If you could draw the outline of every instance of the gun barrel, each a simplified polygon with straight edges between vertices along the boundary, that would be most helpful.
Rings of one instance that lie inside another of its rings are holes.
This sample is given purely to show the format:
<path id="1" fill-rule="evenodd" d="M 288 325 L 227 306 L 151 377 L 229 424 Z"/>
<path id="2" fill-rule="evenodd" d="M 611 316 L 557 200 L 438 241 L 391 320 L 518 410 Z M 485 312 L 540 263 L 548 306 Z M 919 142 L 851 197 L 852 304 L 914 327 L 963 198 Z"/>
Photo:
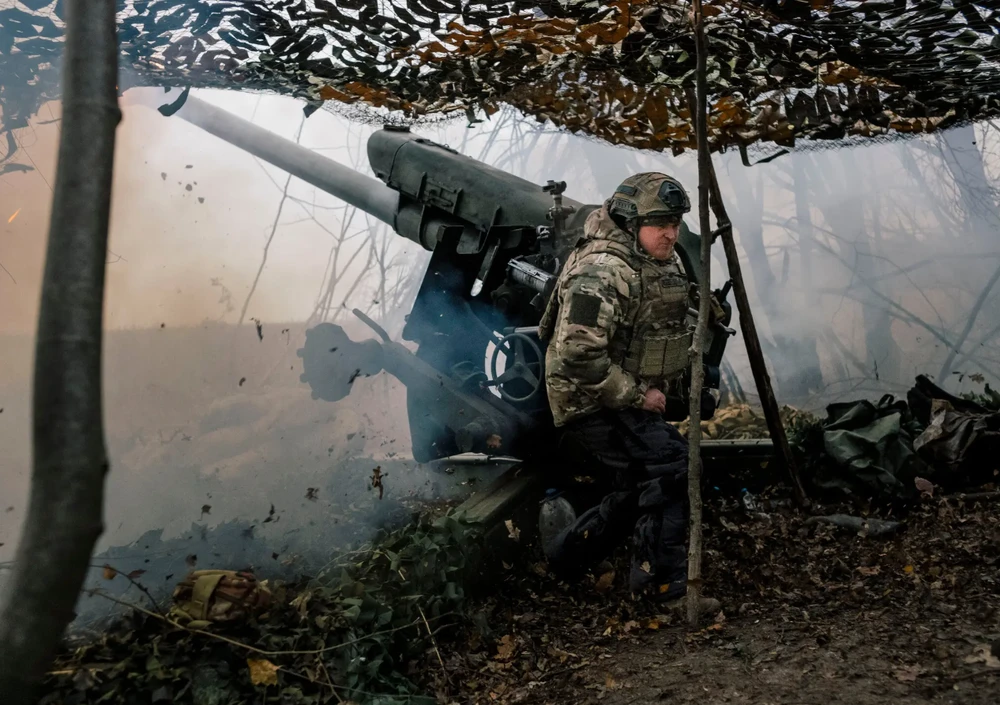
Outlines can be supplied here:
<path id="1" fill-rule="evenodd" d="M 398 193 L 376 179 L 357 172 L 298 144 L 275 134 L 231 113 L 194 97 L 188 97 L 178 116 L 214 135 L 280 168 L 314 186 L 337 197 L 388 224 L 393 227 L 399 200 Z"/>

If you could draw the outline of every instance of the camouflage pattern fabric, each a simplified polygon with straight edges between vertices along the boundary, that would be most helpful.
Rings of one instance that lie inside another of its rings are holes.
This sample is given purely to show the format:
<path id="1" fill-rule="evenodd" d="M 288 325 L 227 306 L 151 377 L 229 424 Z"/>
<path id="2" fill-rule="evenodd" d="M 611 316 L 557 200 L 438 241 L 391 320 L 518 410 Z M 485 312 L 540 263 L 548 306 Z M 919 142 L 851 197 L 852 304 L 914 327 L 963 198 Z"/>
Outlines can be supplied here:
<path id="1" fill-rule="evenodd" d="M 691 305 L 690 286 L 678 255 L 660 263 L 642 252 L 633 236 L 618 228 L 609 215 L 607 201 L 601 209 L 593 212 L 585 223 L 583 243 L 567 259 L 540 325 L 539 336 L 550 341 L 546 357 L 546 388 L 556 427 L 602 409 L 641 408 L 646 390 L 652 386 L 667 392 L 687 367 L 687 352 L 692 338 L 687 313 Z"/>
<path id="2" fill-rule="evenodd" d="M 422 121 L 464 113 L 475 123 L 508 106 L 559 129 L 637 148 L 681 152 L 697 147 L 688 97 L 695 84 L 696 53 L 688 3 L 675 0 L 505 0 L 489 3 L 472 0 L 124 0 L 119 3 L 120 88 L 143 85 L 278 92 L 305 101 L 307 114 L 322 106 L 374 121 Z M 708 136 L 713 151 L 770 143 L 786 149 L 903 138 L 1000 116 L 1000 14 L 994 1 L 848 0 L 712 0 L 705 3 L 709 105 Z M 24 126 L 46 100 L 60 97 L 64 4 L 59 0 L 0 0 L 0 93 L 4 131 Z M 16 141 L 7 134 L 7 150 L 17 151 Z M 8 157 L 0 134 L 0 161 Z"/>

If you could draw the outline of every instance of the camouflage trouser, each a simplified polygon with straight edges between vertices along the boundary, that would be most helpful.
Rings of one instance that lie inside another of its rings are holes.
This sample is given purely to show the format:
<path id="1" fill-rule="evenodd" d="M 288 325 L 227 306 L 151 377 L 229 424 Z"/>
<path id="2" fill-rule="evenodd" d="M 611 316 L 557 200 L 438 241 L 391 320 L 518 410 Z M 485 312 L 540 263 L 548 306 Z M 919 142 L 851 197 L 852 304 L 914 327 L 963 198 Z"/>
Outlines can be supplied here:
<path id="1" fill-rule="evenodd" d="M 554 571 L 566 575 L 575 574 L 605 559 L 631 534 L 632 548 L 630 586 L 634 592 L 649 591 L 666 599 L 682 596 L 686 591 L 686 534 L 688 511 L 686 480 L 688 457 L 686 440 L 657 414 L 636 409 L 603 410 L 571 423 L 564 428 L 561 444 L 568 463 L 589 462 L 610 484 L 611 491 L 595 506 L 582 513 L 574 523 L 559 535 L 550 563 Z"/>

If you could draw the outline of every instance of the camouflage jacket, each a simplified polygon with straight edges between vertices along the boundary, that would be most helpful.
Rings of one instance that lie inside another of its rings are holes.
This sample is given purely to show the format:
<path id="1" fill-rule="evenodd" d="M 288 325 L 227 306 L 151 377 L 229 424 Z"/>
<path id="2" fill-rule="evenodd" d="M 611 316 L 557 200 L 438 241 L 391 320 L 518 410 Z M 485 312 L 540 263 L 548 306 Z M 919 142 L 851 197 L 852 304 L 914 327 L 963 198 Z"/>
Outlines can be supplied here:
<path id="1" fill-rule="evenodd" d="M 645 391 L 652 386 L 666 391 L 688 367 L 687 352 L 692 340 L 693 322 L 688 319 L 692 289 L 677 253 L 668 261 L 660 262 L 642 252 L 634 238 L 617 227 L 608 214 L 606 205 L 589 216 L 584 227 L 584 236 L 563 267 L 540 324 L 539 337 L 548 340 L 545 375 L 547 392 L 556 427 L 604 408 L 642 407 Z"/>

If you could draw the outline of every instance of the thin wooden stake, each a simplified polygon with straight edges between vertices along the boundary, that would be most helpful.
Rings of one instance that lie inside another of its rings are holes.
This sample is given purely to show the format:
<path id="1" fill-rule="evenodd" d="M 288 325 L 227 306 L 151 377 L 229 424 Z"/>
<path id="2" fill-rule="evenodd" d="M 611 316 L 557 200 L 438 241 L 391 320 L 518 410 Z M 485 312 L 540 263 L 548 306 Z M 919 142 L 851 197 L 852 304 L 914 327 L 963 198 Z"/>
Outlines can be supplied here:
<path id="1" fill-rule="evenodd" d="M 691 371 L 688 436 L 688 495 L 690 508 L 687 594 L 686 599 L 688 624 L 697 625 L 700 615 L 702 546 L 701 447 L 701 400 L 704 378 L 703 349 L 707 330 L 711 290 L 710 286 L 711 228 L 709 209 L 709 197 L 711 160 L 707 132 L 707 53 L 701 0 L 693 0 L 696 52 L 696 82 L 697 86 L 695 122 L 698 151 L 698 189 L 701 238 L 699 269 L 700 288 L 698 318 L 693 343 L 689 351 Z"/>
<path id="2" fill-rule="evenodd" d="M 767 426 L 780 460 L 785 468 L 798 505 L 806 509 L 810 504 L 802 485 L 795 460 L 790 448 L 764 358 L 742 274 L 730 220 L 722 200 L 713 164 L 709 159 L 707 164 L 711 193 L 711 204 L 719 226 L 718 231 L 723 242 L 729 274 L 739 314 L 740 324 L 751 368 L 764 413 Z M 706 232 L 706 226 L 702 224 L 702 231 Z"/>

